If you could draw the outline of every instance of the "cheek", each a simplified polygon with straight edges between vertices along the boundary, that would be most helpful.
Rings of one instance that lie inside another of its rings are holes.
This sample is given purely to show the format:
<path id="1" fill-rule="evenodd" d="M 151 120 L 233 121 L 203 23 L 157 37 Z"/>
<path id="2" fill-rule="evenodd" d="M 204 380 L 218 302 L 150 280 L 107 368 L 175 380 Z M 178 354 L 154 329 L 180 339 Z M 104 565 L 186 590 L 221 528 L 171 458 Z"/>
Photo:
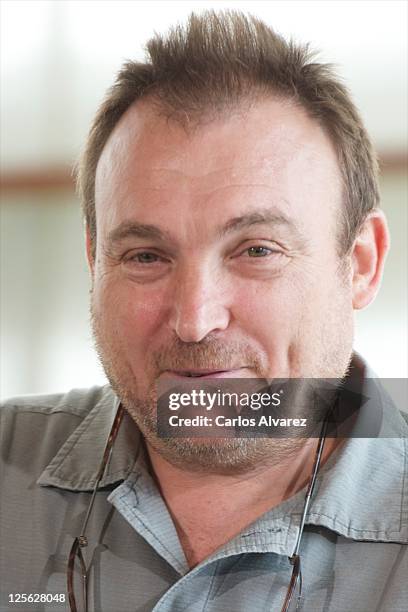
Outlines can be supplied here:
<path id="1" fill-rule="evenodd" d="M 235 294 L 235 306 L 234 317 L 247 334 L 258 341 L 268 352 L 284 353 L 292 346 L 306 344 L 317 331 L 330 314 L 332 305 L 340 299 L 340 282 L 334 273 L 328 274 L 318 263 L 305 268 L 292 269 L 291 274 L 271 282 L 246 284 L 240 287 Z"/>
<path id="2" fill-rule="evenodd" d="M 248 335 L 256 340 L 267 349 L 275 351 L 291 342 L 293 336 L 297 335 L 303 307 L 306 301 L 305 289 L 291 279 L 276 279 L 272 282 L 251 284 L 243 286 L 235 296 L 235 318 Z"/>
<path id="3" fill-rule="evenodd" d="M 161 292 L 145 289 L 130 283 L 112 283 L 104 282 L 99 288 L 94 301 L 96 308 L 103 321 L 104 330 L 109 330 L 112 339 L 120 342 L 122 346 L 128 345 L 132 353 L 146 351 L 163 318 L 165 309 L 165 300 Z"/>

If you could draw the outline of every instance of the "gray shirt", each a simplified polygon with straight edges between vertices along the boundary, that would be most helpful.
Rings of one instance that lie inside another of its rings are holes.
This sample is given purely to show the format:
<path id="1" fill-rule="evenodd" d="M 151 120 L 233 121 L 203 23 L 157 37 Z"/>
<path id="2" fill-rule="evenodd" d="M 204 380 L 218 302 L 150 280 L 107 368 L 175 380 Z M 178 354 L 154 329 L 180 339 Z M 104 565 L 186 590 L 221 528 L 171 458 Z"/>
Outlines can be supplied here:
<path id="1" fill-rule="evenodd" d="M 117 438 L 109 466 L 98 493 L 88 529 L 89 544 L 84 553 L 90 566 L 90 611 L 105 612 L 199 612 L 280 611 L 291 575 L 290 557 L 297 536 L 304 497 L 304 490 L 266 513 L 193 569 L 189 569 L 172 520 L 146 464 L 140 433 L 130 416 L 126 414 Z M 69 609 L 66 593 L 66 565 L 73 538 L 79 534 L 118 401 L 110 386 L 57 395 L 12 399 L 1 409 L 0 602 L 0 612 L 27 610 L 38 612 Z M 319 474 L 301 545 L 304 596 L 300 610 L 313 612 L 406 612 L 408 608 L 408 545 L 407 423 L 381 390 L 382 437 L 350 439 L 332 455 Z M 54 595 L 54 601 L 11 603 L 16 594 Z M 76 580 L 76 593 L 80 596 L 80 583 Z"/>

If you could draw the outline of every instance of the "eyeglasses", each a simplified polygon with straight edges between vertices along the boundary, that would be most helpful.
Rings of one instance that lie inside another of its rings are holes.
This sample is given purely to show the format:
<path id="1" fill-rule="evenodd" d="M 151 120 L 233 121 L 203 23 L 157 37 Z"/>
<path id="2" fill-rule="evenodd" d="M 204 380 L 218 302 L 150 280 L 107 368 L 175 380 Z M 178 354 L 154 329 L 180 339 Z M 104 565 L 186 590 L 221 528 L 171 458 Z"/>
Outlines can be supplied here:
<path id="1" fill-rule="evenodd" d="M 82 584 L 82 590 L 83 608 L 84 612 L 88 612 L 88 570 L 81 549 L 88 545 L 88 540 L 85 534 L 100 482 L 104 475 L 112 453 L 113 445 L 118 433 L 124 414 L 124 409 L 121 403 L 120 403 L 113 422 L 106 444 L 89 505 L 86 514 L 80 535 L 75 538 L 69 554 L 67 570 L 67 586 L 69 603 L 71 612 L 78 612 L 74 591 L 74 569 L 76 557 L 79 561 Z"/>
<path id="2" fill-rule="evenodd" d="M 125 411 L 121 403 L 120 403 L 111 428 L 106 444 L 89 505 L 86 514 L 80 535 L 75 538 L 69 554 L 67 569 L 67 586 L 69 603 L 71 612 L 78 612 L 74 589 L 74 576 L 75 560 L 79 561 L 82 589 L 83 612 L 88 612 L 88 570 L 81 549 L 88 546 L 88 540 L 85 534 L 100 482 L 104 475 L 112 453 L 113 445 L 117 436 Z M 327 431 L 328 419 L 328 414 L 323 423 L 314 459 L 312 472 L 306 492 L 298 534 L 293 553 L 288 559 L 293 568 L 291 578 L 281 612 L 288 612 L 299 609 L 302 597 L 302 580 L 301 563 L 299 551 L 307 514 L 321 461 Z"/>
<path id="3" fill-rule="evenodd" d="M 293 553 L 289 559 L 293 568 L 290 582 L 281 612 L 289 612 L 291 609 L 298 610 L 302 599 L 302 582 L 301 562 L 299 552 L 301 540 L 303 533 L 307 514 L 314 489 L 316 479 L 320 465 L 327 433 L 330 411 L 324 420 L 315 454 L 312 472 L 306 492 L 299 529 Z M 297 590 L 296 598 L 294 597 Z M 291 604 L 294 606 L 292 609 Z"/>

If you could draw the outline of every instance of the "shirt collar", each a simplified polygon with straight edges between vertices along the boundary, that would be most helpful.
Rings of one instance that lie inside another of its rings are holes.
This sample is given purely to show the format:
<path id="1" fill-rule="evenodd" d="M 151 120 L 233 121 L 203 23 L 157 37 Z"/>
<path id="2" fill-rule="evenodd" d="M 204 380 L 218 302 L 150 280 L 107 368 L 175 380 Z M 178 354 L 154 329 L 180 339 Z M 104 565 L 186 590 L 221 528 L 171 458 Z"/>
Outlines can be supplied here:
<path id="1" fill-rule="evenodd" d="M 75 491 L 88 491 L 94 488 L 107 439 L 119 404 L 119 400 L 108 385 L 104 389 L 100 399 L 84 418 L 80 424 L 65 442 L 37 480 L 38 484 L 45 486 L 49 485 Z M 130 472 L 134 464 L 140 448 L 141 436 L 140 432 L 130 415 L 125 412 L 105 474 L 100 483 L 100 487 L 108 486 L 125 479 Z"/>
<path id="2" fill-rule="evenodd" d="M 408 427 L 398 410 L 384 391 L 373 373 L 359 356 L 355 354 L 353 362 L 354 373 L 363 381 L 366 400 L 359 412 L 356 428 L 361 427 L 361 431 L 371 431 L 378 437 L 366 438 L 352 437 L 337 451 L 330 458 L 322 469 L 317 481 L 317 487 L 307 520 L 307 524 L 322 525 L 348 538 L 375 541 L 408 542 L 408 485 L 404 478 L 406 472 Z M 110 388 L 106 387 L 101 398 L 62 446 L 36 482 L 44 486 L 49 485 L 76 491 L 88 491 L 93 489 L 106 442 L 119 401 Z M 135 462 L 143 446 L 140 432 L 132 418 L 126 412 L 114 446 L 112 456 L 99 487 L 112 485 L 126 479 L 135 467 Z M 271 529 L 271 519 L 274 523 L 279 514 L 286 521 L 290 512 L 294 517 L 301 512 L 304 491 L 300 491 L 295 497 L 260 517 L 247 531 L 248 544 L 253 533 L 259 534 Z"/>
<path id="3" fill-rule="evenodd" d="M 307 517 L 307 523 L 324 526 L 347 538 L 359 540 L 408 543 L 408 498 L 407 483 L 403 480 L 406 473 L 407 437 L 399 438 L 350 438 L 344 446 L 332 455 L 324 468 L 318 481 L 316 494 Z"/>

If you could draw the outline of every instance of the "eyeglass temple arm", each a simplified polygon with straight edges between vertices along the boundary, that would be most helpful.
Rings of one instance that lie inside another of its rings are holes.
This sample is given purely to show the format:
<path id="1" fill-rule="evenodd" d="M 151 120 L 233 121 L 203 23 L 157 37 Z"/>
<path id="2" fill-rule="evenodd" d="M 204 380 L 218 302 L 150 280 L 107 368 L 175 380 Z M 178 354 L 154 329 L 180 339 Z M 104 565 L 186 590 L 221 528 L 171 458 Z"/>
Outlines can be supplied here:
<path id="1" fill-rule="evenodd" d="M 85 518 L 82 527 L 81 534 L 78 539 L 80 547 L 87 546 L 87 540 L 85 533 L 96 495 L 100 482 L 104 474 L 111 457 L 113 447 L 113 443 L 115 440 L 125 412 L 121 402 L 119 404 L 104 451 L 102 461 L 98 472 L 97 477 Z"/>
<path id="2" fill-rule="evenodd" d="M 289 559 L 293 565 L 293 559 L 298 556 L 301 538 L 302 536 L 307 514 L 314 488 L 316 479 L 320 464 L 325 442 L 328 424 L 328 414 L 323 423 L 313 465 L 312 475 L 309 482 L 305 497 L 305 500 L 297 538 L 292 556 Z"/>
<path id="3" fill-rule="evenodd" d="M 73 580 L 75 559 L 78 555 L 80 561 L 83 592 L 83 599 L 85 608 L 85 612 L 88 610 L 87 597 L 87 570 L 80 546 L 79 538 L 75 538 L 69 555 L 68 566 L 67 586 L 70 608 L 71 612 L 77 612 L 76 600 L 75 600 Z"/>
<path id="4" fill-rule="evenodd" d="M 75 538 L 69 556 L 68 563 L 67 586 L 69 602 L 71 612 L 77 612 L 76 600 L 75 600 L 73 579 L 74 575 L 74 568 L 76 556 L 78 556 L 80 562 L 83 593 L 83 599 L 86 612 L 88 611 L 87 591 L 88 591 L 87 585 L 88 573 L 83 555 L 81 549 L 82 547 L 86 547 L 88 543 L 85 533 L 96 495 L 99 485 L 111 457 L 113 444 L 117 436 L 118 431 L 124 415 L 124 408 L 120 402 L 117 410 L 104 451 L 102 461 L 98 471 L 96 480 L 92 495 L 81 531 L 81 535 Z"/>

